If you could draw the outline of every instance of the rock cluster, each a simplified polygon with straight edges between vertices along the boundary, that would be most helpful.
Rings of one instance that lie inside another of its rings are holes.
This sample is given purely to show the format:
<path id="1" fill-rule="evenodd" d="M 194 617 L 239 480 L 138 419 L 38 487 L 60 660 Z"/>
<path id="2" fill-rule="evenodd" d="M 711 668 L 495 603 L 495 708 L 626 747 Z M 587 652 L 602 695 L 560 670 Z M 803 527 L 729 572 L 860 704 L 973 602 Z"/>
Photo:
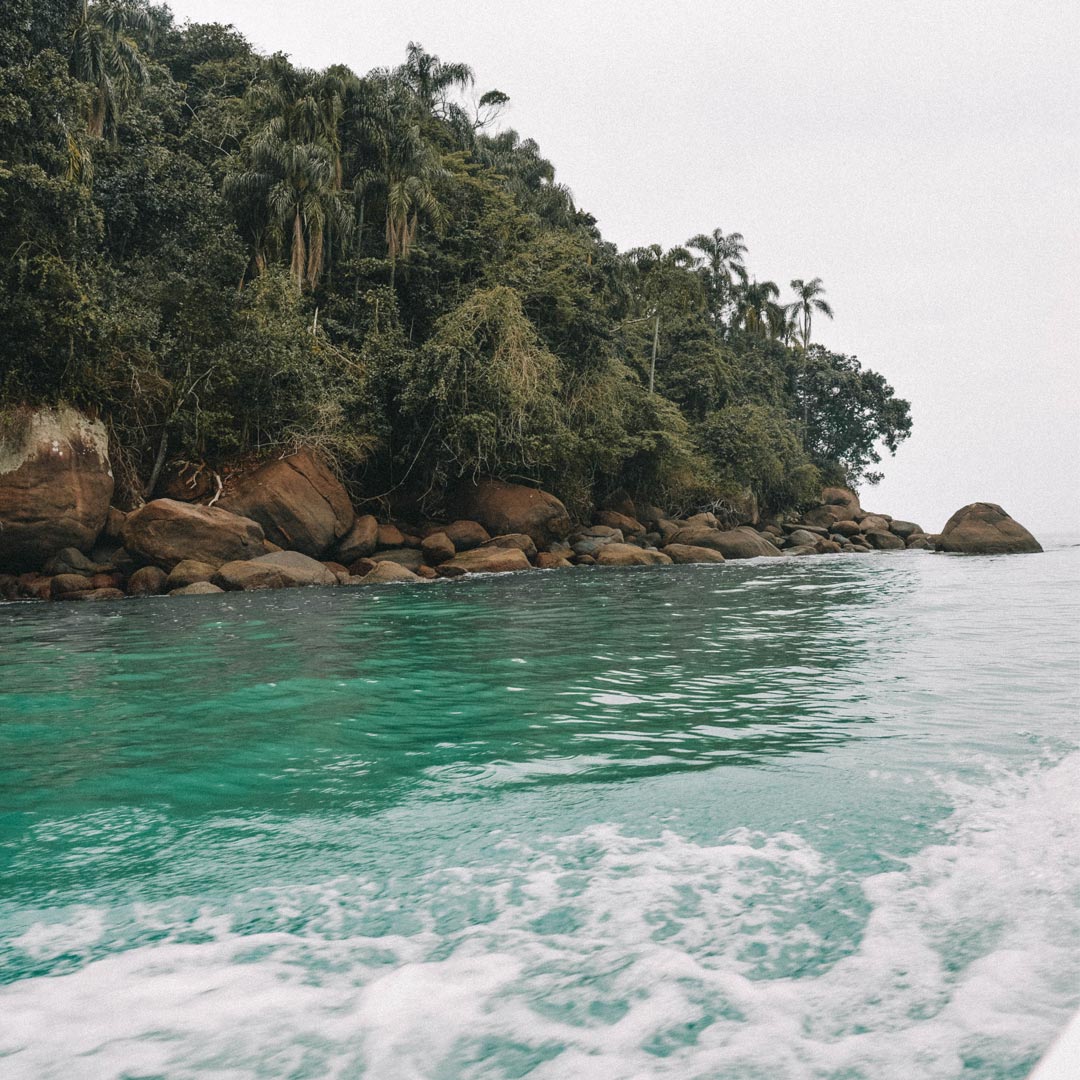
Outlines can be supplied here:
<path id="1" fill-rule="evenodd" d="M 708 511 L 677 519 L 622 492 L 594 514 L 590 523 L 573 524 L 565 506 L 549 492 L 489 479 L 468 485 L 456 498 L 457 519 L 441 522 L 380 522 L 372 515 L 356 516 L 345 488 L 313 451 L 307 450 L 267 463 L 230 483 L 217 505 L 170 497 L 155 499 L 127 514 L 109 505 L 113 489 L 104 428 L 69 409 L 30 416 L 14 438 L 0 438 L 0 599 L 97 600 L 166 594 L 188 596 L 289 587 L 391 584 L 482 574 L 596 565 L 607 567 L 711 563 L 740 559 L 917 549 L 986 554 L 1041 551 L 1037 541 L 996 504 L 976 503 L 957 511 L 940 535 L 928 534 L 916 523 L 864 511 L 854 491 L 826 487 L 820 504 L 796 518 L 759 516 L 756 503 L 722 520 Z M 165 489 L 189 495 L 189 483 Z"/>

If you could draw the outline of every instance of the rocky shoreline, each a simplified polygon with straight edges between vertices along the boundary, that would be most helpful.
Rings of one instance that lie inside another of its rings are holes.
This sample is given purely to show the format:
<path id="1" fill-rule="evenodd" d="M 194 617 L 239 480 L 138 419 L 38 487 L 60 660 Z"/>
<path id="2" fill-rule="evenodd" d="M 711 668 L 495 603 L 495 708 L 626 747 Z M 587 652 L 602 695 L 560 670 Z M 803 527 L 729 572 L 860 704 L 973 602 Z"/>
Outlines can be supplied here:
<path id="1" fill-rule="evenodd" d="M 156 498 L 128 513 L 111 506 L 113 484 L 103 429 L 70 409 L 52 413 L 0 448 L 0 600 L 94 601 L 153 595 L 192 595 L 305 586 L 343 586 L 419 582 L 467 575 L 575 567 L 718 563 L 736 559 L 913 550 L 992 554 L 1042 551 L 1038 541 L 994 503 L 973 503 L 954 514 L 940 534 L 928 533 L 915 523 L 863 510 L 857 495 L 847 488 L 824 488 L 820 504 L 799 515 L 760 515 L 751 499 L 741 508 L 678 517 L 619 492 L 585 522 L 573 522 L 564 505 L 550 492 L 489 478 L 463 486 L 451 501 L 458 515 L 443 521 L 380 521 L 370 514 L 357 515 L 343 485 L 311 449 L 303 449 L 232 478 L 224 490 L 188 492 L 199 499 Z"/>

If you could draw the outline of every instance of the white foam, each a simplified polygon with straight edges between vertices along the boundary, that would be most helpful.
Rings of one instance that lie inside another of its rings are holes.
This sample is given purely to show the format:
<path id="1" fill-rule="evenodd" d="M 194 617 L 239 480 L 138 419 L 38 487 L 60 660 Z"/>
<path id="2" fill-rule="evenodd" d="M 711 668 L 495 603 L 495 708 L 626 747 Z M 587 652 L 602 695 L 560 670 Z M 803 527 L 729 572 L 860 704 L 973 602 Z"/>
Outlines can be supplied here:
<path id="1" fill-rule="evenodd" d="M 116 1077 L 122 1074 L 239 1078 L 288 1075 L 369 1076 L 382 1080 L 523 1075 L 542 1080 L 628 1080 L 638 1077 L 908 1080 L 952 1080 L 978 1057 L 992 1063 L 993 1075 L 1024 1066 L 1046 1047 L 1078 1001 L 1076 946 L 1080 938 L 1080 840 L 1073 798 L 1080 787 L 1080 753 L 1023 774 L 992 773 L 981 785 L 944 780 L 956 808 L 940 839 L 895 869 L 862 882 L 870 915 L 842 958 L 776 977 L 786 955 L 823 956 L 830 947 L 806 913 L 836 900 L 837 867 L 798 834 L 761 835 L 742 829 L 703 845 L 671 832 L 646 840 L 603 825 L 530 847 L 504 840 L 489 866 L 435 870 L 410 888 L 410 919 L 395 923 L 402 901 L 386 883 L 343 879 L 311 886 L 261 891 L 259 901 L 285 912 L 314 912 L 299 933 L 242 934 L 221 914 L 202 920 L 203 945 L 173 940 L 114 953 L 67 974 L 25 979 L 0 990 L 0 1072 L 7 1078 Z M 34 927 L 13 944 L 37 960 L 85 945 L 105 924 L 99 913 L 81 909 L 65 924 Z M 134 915 L 150 924 L 163 913 L 150 907 Z"/>

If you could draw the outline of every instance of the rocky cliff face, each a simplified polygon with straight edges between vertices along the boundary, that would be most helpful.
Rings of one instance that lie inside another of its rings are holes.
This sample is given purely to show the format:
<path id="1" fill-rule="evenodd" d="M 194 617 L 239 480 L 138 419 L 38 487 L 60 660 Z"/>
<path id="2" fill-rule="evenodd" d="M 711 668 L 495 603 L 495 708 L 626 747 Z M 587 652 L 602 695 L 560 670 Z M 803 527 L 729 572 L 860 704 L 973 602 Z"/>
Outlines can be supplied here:
<path id="1" fill-rule="evenodd" d="M 115 484 L 108 456 L 108 439 L 104 425 L 71 408 L 16 410 L 0 420 L 0 567 L 19 569 L 38 568 L 51 554 L 68 547 L 89 552 L 105 522 Z"/>

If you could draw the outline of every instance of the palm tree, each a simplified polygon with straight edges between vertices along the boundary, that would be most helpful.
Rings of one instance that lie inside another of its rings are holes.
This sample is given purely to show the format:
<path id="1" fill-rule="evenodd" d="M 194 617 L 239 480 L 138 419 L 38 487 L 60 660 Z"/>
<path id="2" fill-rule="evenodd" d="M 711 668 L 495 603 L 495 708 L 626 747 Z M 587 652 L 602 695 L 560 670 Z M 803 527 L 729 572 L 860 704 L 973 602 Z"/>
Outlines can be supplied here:
<path id="1" fill-rule="evenodd" d="M 761 336 L 771 336 L 770 331 L 776 328 L 779 321 L 776 309 L 781 308 L 776 302 L 779 295 L 779 288 L 773 281 L 760 282 L 753 280 L 742 286 L 737 295 L 736 303 L 735 324 L 740 326 L 749 333 Z"/>
<path id="2" fill-rule="evenodd" d="M 124 0 L 104 0 L 91 6 L 87 0 L 82 0 L 72 33 L 69 69 L 72 76 L 91 87 L 86 126 L 91 136 L 115 138 L 117 124 L 123 108 L 148 78 L 146 66 L 132 30 L 153 31 L 155 23 L 151 13 L 144 5 Z"/>
<path id="3" fill-rule="evenodd" d="M 473 70 L 467 64 L 444 62 L 434 55 L 426 53 L 420 43 L 408 42 L 406 63 L 397 72 L 402 82 L 412 90 L 426 111 L 440 118 L 446 118 L 448 93 L 455 88 L 464 89 L 474 82 Z"/>
<path id="4" fill-rule="evenodd" d="M 263 78 L 249 90 L 248 101 L 259 125 L 247 148 L 247 168 L 230 176 L 226 192 L 246 207 L 254 243 L 256 268 L 261 268 L 274 249 L 288 255 L 290 273 L 298 289 L 315 287 L 322 273 L 327 243 L 334 230 L 344 235 L 351 228 L 351 210 L 342 191 L 342 153 L 340 130 L 346 75 L 340 68 L 321 73 L 295 68 L 280 53 L 269 60 Z"/>
<path id="5" fill-rule="evenodd" d="M 734 290 L 734 277 L 745 283 L 747 275 L 742 256 L 748 251 L 742 234 L 736 232 L 726 235 L 718 227 L 710 234 L 699 234 L 687 241 L 687 246 L 702 253 L 704 263 L 703 267 L 712 318 L 717 327 L 721 324 L 724 308 L 730 303 Z"/>
<path id="6" fill-rule="evenodd" d="M 827 301 L 821 298 L 824 292 L 821 279 L 816 277 L 808 282 L 798 279 L 793 279 L 790 284 L 798 299 L 791 306 L 801 320 L 800 334 L 803 350 L 809 347 L 811 330 L 812 314 L 814 310 L 820 311 L 829 318 L 833 319 L 833 311 Z"/>

